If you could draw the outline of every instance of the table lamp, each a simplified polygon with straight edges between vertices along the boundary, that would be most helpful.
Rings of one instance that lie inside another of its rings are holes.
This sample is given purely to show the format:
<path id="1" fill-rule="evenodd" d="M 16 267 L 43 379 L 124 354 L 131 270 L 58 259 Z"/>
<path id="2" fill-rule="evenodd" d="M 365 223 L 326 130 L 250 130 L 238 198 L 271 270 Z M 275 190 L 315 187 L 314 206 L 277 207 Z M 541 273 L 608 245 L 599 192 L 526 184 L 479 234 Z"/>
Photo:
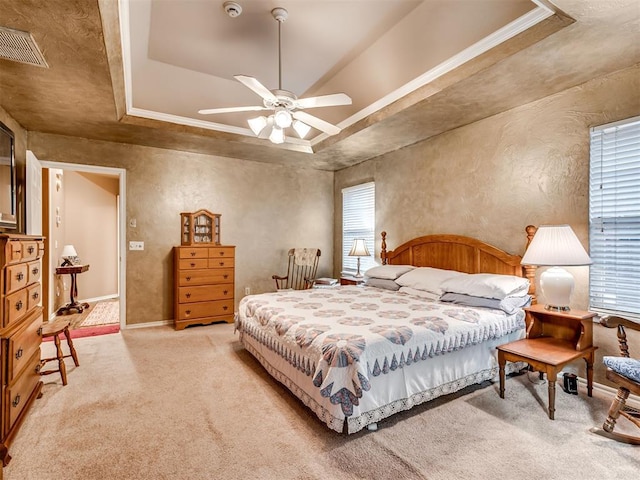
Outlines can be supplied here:
<path id="1" fill-rule="evenodd" d="M 64 260 L 61 266 L 73 266 L 77 258 L 77 253 L 73 245 L 64 245 L 61 256 Z"/>
<path id="2" fill-rule="evenodd" d="M 370 256 L 370 253 L 367 248 L 366 244 L 365 239 L 354 239 L 353 244 L 348 256 L 354 256 L 358 257 L 357 260 L 357 272 L 355 276 L 357 278 L 362 278 L 363 274 L 360 271 L 360 256 Z"/>
<path id="3" fill-rule="evenodd" d="M 590 265 L 592 262 L 582 245 L 569 225 L 543 225 L 538 228 L 521 261 L 521 265 L 547 266 L 551 267 L 542 273 L 540 277 L 540 288 L 546 300 L 545 308 L 549 310 L 562 311 L 570 311 L 570 299 L 575 283 L 573 276 L 560 266 L 579 266 Z"/>

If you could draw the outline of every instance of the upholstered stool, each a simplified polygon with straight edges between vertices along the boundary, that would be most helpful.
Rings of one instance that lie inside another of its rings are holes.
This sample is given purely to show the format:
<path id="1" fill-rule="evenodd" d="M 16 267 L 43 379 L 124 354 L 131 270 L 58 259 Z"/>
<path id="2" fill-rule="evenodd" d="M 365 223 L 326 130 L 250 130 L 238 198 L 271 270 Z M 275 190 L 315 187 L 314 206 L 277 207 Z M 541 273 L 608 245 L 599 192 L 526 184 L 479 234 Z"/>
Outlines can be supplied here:
<path id="1" fill-rule="evenodd" d="M 54 321 L 44 324 L 42 328 L 42 338 L 53 337 L 56 349 L 56 356 L 50 358 L 42 359 L 40 363 L 42 368 L 47 362 L 57 360 L 58 362 L 58 369 L 44 370 L 40 370 L 40 375 L 47 375 L 53 373 L 60 372 L 63 385 L 67 385 L 66 365 L 63 358 L 72 357 L 76 366 L 80 366 L 77 356 L 69 331 L 70 321 L 64 320 L 62 321 Z M 62 349 L 60 335 L 64 333 L 71 354 L 64 355 Z"/>

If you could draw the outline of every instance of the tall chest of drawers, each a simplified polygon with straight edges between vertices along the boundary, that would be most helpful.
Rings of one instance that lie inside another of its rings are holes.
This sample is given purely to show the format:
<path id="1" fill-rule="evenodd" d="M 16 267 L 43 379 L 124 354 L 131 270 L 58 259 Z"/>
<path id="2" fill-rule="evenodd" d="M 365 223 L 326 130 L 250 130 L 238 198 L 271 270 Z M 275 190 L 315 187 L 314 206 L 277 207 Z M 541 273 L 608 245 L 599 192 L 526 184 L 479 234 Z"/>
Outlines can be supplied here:
<path id="1" fill-rule="evenodd" d="M 42 384 L 39 373 L 40 365 L 41 326 L 43 321 L 42 296 L 41 283 L 42 259 L 44 252 L 44 237 L 13 234 L 0 234 L 0 260 L 2 271 L 0 278 L 0 292 L 2 299 L 0 303 L 0 372 L 2 392 L 0 398 L 1 405 L 0 456 L 5 466 L 11 458 L 8 449 L 34 400 L 40 395 Z"/>
<path id="2" fill-rule="evenodd" d="M 175 291 L 174 298 L 174 325 L 176 330 L 180 330 L 190 325 L 202 325 L 222 321 L 233 322 L 234 312 L 234 290 L 235 246 L 207 245 L 200 246 L 174 246 Z"/>

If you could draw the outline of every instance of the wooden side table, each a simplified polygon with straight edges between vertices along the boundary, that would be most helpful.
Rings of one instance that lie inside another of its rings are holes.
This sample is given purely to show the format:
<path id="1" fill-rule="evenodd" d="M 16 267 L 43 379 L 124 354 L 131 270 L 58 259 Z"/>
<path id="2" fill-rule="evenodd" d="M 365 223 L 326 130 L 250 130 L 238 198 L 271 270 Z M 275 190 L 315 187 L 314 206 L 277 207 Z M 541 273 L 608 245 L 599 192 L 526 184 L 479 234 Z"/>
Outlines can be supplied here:
<path id="1" fill-rule="evenodd" d="M 583 358 L 586 362 L 587 372 L 587 385 L 588 397 L 592 395 L 594 352 L 599 347 L 593 346 L 593 318 L 596 314 L 592 312 L 573 310 L 566 312 L 561 312 L 546 310 L 543 305 L 535 305 L 524 309 L 526 313 L 527 338 L 521 340 L 498 346 L 498 357 L 500 380 L 500 398 L 504 398 L 505 376 L 505 369 L 506 361 L 516 362 L 521 361 L 527 362 L 534 370 L 547 374 L 548 388 L 548 415 L 550 419 L 554 420 L 555 404 L 555 393 L 557 374 L 567 364 L 579 358 Z"/>
<path id="2" fill-rule="evenodd" d="M 363 283 L 364 281 L 364 277 L 360 277 L 358 278 L 354 276 L 348 275 L 344 275 L 340 277 L 340 285 L 358 285 Z"/>
<path id="3" fill-rule="evenodd" d="M 76 278 L 77 274 L 85 272 L 89 269 L 89 264 L 81 265 L 61 266 L 56 268 L 56 274 L 60 275 L 64 274 L 68 274 L 71 276 L 70 299 L 70 303 L 58 309 L 57 314 L 60 315 L 72 313 L 73 309 L 78 313 L 82 313 L 84 309 L 89 308 L 89 304 L 85 302 L 83 303 L 78 303 L 75 298 L 77 295 L 77 283 Z"/>

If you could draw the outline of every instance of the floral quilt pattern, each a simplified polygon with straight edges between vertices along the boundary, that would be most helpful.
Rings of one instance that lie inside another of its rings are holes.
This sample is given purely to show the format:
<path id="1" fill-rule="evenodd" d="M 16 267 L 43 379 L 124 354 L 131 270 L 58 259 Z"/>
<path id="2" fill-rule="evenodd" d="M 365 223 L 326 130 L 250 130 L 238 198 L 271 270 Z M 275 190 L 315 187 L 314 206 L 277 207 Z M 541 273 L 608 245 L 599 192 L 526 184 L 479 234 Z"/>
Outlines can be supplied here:
<path id="1" fill-rule="evenodd" d="M 509 316 L 501 310 L 481 309 L 440 303 L 403 293 L 358 286 L 342 286 L 331 289 L 277 292 L 244 297 L 240 303 L 237 324 L 242 335 L 248 335 L 282 358 L 293 367 L 311 378 L 313 384 L 332 404 L 339 405 L 346 417 L 352 415 L 354 406 L 370 388 L 371 378 L 426 361 L 430 358 L 503 336 L 524 327 L 524 315 L 522 311 Z"/>

